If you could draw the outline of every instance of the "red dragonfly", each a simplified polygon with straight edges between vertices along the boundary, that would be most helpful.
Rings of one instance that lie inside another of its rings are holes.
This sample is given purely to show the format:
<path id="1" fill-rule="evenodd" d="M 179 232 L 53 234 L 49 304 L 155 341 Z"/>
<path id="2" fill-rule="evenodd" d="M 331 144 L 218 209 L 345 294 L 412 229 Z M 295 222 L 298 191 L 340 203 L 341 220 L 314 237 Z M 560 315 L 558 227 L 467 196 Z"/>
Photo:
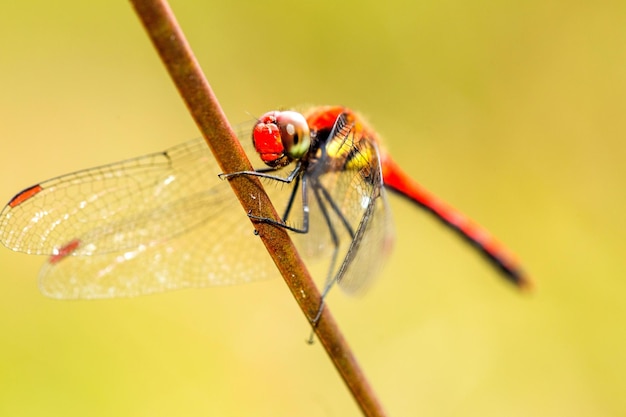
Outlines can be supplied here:
<path id="1" fill-rule="evenodd" d="M 222 174 L 203 140 L 196 139 L 157 153 L 59 176 L 27 188 L 12 198 L 0 214 L 0 242 L 14 251 L 49 256 L 38 278 L 44 295 L 62 299 L 126 297 L 183 288 L 230 284 L 268 278 L 274 266 L 249 221 L 242 219 L 239 203 L 223 179 L 237 175 L 254 175 L 262 178 L 277 209 L 282 211 L 282 220 L 276 221 L 249 214 L 254 221 L 269 222 L 293 231 L 299 238 L 296 242 L 306 259 L 326 259 L 328 263 L 323 295 L 336 283 L 348 293 L 358 293 L 368 288 L 392 246 L 393 230 L 385 189 L 393 190 L 428 211 L 482 252 L 508 280 L 522 288 L 530 287 L 530 282 L 512 256 L 484 229 L 435 197 L 406 175 L 381 147 L 377 133 L 357 114 L 345 107 L 313 107 L 306 112 L 278 111 L 266 113 L 253 126 L 249 155 L 260 168 L 254 171 Z M 243 145 L 249 143 L 250 129 L 239 135 Z"/>

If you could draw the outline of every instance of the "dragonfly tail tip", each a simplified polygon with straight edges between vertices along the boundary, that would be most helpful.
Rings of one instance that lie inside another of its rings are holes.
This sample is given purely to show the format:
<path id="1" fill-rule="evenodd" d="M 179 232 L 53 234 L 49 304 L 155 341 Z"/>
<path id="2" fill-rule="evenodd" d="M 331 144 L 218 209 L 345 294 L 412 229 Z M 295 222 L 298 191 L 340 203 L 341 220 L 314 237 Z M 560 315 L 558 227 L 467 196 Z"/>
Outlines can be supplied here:
<path id="1" fill-rule="evenodd" d="M 507 271 L 507 277 L 521 292 L 530 294 L 534 292 L 535 288 L 534 281 L 529 278 L 523 271 L 518 270 L 514 271 Z"/>

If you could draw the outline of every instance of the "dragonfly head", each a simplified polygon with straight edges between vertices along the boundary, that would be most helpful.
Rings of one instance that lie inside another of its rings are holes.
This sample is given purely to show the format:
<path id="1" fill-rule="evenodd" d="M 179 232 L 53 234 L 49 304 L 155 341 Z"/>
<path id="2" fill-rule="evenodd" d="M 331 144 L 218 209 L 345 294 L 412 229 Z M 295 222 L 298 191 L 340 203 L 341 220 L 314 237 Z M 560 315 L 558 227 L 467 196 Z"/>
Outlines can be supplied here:
<path id="1" fill-rule="evenodd" d="M 258 120 L 253 129 L 252 134 L 252 141 L 257 152 L 265 164 L 271 167 L 280 167 L 285 166 L 295 160 L 303 158 L 309 150 L 311 143 L 310 131 L 308 125 L 304 116 L 297 112 L 291 111 L 273 111 L 265 114 Z"/>

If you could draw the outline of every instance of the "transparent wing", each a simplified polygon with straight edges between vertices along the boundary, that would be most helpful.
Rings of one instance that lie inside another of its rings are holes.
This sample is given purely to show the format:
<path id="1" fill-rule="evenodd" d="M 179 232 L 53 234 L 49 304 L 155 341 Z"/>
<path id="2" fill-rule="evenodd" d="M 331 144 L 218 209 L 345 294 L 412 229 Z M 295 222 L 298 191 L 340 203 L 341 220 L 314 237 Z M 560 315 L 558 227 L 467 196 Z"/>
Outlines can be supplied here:
<path id="1" fill-rule="evenodd" d="M 274 271 L 271 261 L 227 183 L 216 176 L 220 171 L 203 139 L 196 139 L 161 152 L 64 175 L 33 186 L 16 195 L 0 213 L 0 241 L 11 249 L 32 254 L 51 255 L 40 274 L 41 289 L 47 295 L 59 298 L 97 298 L 139 295 L 180 288 L 236 283 L 265 278 Z M 245 147 L 250 149 L 249 140 L 244 140 Z"/>
<path id="2" fill-rule="evenodd" d="M 381 189 L 381 194 L 370 203 L 365 211 L 347 251 L 338 272 L 338 284 L 346 293 L 355 294 L 366 292 L 372 283 L 374 278 L 378 275 L 391 252 L 394 240 L 392 219 L 386 198 L 385 190 Z"/>
<path id="3" fill-rule="evenodd" d="M 339 285 L 345 292 L 353 294 L 361 293 L 367 290 L 390 253 L 393 242 L 393 227 L 384 189 L 378 149 L 376 144 L 360 126 L 355 124 L 344 114 L 338 118 L 326 147 L 325 157 L 318 164 L 313 174 L 326 196 L 320 200 L 329 214 L 330 227 L 336 232 L 340 243 L 336 265 L 330 276 L 337 276 Z M 313 234 L 310 244 L 320 246 L 333 244 L 328 237 L 322 237 L 316 243 L 314 236 L 324 236 L 319 234 Z M 313 227 L 320 229 L 327 223 L 327 219 L 318 219 Z"/>
<path id="4" fill-rule="evenodd" d="M 81 298 L 102 298 L 134 296 L 184 288 L 234 284 L 269 278 L 277 275 L 271 259 L 228 185 L 224 183 L 219 192 L 206 193 L 205 220 L 198 226 L 166 239 L 159 240 L 153 239 L 148 243 L 130 249 L 88 256 L 67 256 L 58 258 L 52 257 L 45 263 L 40 275 L 40 287 L 43 293 L 51 297 L 68 299 Z"/>
<path id="5" fill-rule="evenodd" d="M 154 239 L 166 239 L 192 227 L 203 220 L 198 207 L 206 198 L 205 192 L 221 182 L 217 176 L 219 169 L 203 139 L 196 139 L 171 148 L 166 151 L 80 171 L 54 178 L 24 190 L 13 198 L 0 214 L 0 241 L 10 249 L 31 254 L 55 255 L 67 243 L 79 238 L 85 243 L 75 250 L 74 255 L 89 255 L 136 247 L 140 244 L 147 244 Z"/>

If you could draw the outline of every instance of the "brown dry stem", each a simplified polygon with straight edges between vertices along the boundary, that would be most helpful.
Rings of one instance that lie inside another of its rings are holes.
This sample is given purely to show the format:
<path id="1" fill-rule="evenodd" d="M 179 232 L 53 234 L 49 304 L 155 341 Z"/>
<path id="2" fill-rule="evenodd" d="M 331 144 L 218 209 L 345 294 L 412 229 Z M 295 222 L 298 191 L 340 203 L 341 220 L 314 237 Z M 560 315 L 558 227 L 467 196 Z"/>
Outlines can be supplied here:
<path id="1" fill-rule="evenodd" d="M 235 172 L 252 169 L 208 82 L 205 78 L 168 4 L 162 0 L 130 0 L 133 6 L 195 121 L 213 153 L 223 172 Z M 285 230 L 279 227 L 263 223 L 255 223 L 255 227 L 308 321 L 316 315 L 320 302 L 320 294 Z M 328 309 L 325 307 L 315 332 L 365 416 L 383 416 L 384 412 Z M 243 208 L 242 218 L 253 209 L 263 208 L 260 216 L 279 219 L 276 212 L 257 178 L 248 176 L 236 176 L 229 181 Z"/>

